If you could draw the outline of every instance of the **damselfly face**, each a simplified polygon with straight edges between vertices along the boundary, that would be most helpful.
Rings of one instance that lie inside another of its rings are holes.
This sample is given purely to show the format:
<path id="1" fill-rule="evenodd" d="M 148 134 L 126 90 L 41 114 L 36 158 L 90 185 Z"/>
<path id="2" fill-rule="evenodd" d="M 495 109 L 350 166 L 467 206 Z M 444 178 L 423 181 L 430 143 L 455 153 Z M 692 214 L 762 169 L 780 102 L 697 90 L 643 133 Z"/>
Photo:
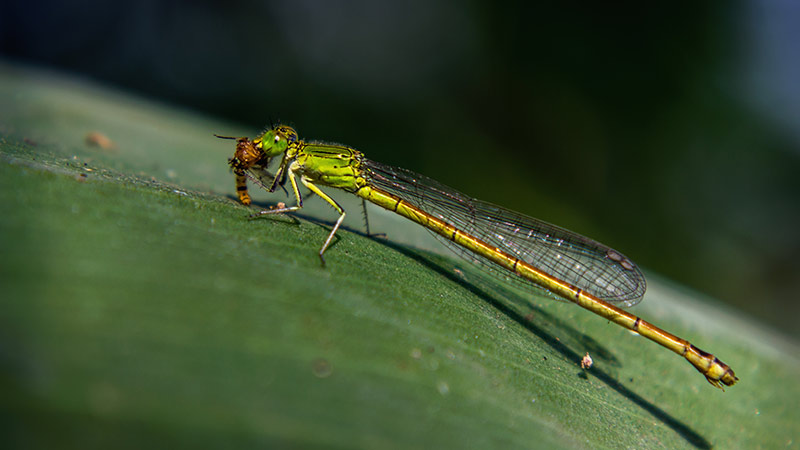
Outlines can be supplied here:
<path id="1" fill-rule="evenodd" d="M 285 153 L 290 145 L 298 141 L 298 136 L 295 130 L 289 126 L 279 125 L 267 131 L 252 141 L 254 145 L 262 150 L 266 156 L 271 157 Z"/>

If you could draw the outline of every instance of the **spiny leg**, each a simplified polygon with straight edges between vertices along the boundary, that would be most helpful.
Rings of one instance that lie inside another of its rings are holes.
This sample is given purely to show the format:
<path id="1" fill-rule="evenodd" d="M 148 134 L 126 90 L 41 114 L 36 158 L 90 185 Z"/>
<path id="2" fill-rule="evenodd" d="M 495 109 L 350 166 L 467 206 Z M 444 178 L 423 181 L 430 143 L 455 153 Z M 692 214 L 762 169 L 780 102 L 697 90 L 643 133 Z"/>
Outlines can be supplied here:
<path id="1" fill-rule="evenodd" d="M 372 234 L 370 230 L 366 200 L 362 199 L 362 206 L 363 214 L 367 237 L 375 237 L 386 238 L 386 233 L 380 233 Z"/>
<path id="2" fill-rule="evenodd" d="M 331 205 L 340 215 L 333 228 L 324 243 L 319 252 L 320 259 L 323 265 L 325 264 L 324 253 L 328 247 L 341 224 L 346 214 L 342 207 L 333 199 L 322 191 L 315 185 L 305 178 L 301 176 L 301 182 L 310 190 Z"/>
<path id="3" fill-rule="evenodd" d="M 366 231 L 367 236 L 370 236 L 370 231 L 368 215 L 367 210 L 366 200 L 362 199 L 361 204 L 362 202 L 362 208 L 364 220 Z"/>

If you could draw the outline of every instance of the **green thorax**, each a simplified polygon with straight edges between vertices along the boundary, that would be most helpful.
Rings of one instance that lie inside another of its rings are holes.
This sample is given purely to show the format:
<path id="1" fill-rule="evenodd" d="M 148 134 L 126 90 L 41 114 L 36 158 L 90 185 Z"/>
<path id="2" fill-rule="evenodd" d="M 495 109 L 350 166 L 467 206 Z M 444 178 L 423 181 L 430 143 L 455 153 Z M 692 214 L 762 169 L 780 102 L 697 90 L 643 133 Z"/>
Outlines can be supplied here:
<path id="1" fill-rule="evenodd" d="M 316 184 L 342 189 L 349 192 L 356 192 L 364 183 L 361 166 L 362 154 L 356 150 L 341 145 L 311 142 L 307 143 L 300 141 L 287 153 L 287 157 L 292 158 L 291 168 L 299 175 Z"/>

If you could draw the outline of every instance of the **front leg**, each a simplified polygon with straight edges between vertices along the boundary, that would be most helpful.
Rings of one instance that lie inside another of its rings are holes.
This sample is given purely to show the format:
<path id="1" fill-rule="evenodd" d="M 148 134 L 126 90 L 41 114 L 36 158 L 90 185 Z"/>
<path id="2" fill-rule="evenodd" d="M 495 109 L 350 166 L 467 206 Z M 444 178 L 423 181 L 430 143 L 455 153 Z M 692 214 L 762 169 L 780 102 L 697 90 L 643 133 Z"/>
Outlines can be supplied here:
<path id="1" fill-rule="evenodd" d="M 251 217 L 256 217 L 271 214 L 276 214 L 297 211 L 303 207 L 303 200 L 299 191 L 293 167 L 290 167 L 288 171 L 288 175 L 291 186 L 296 199 L 296 205 L 291 207 L 285 207 L 273 209 L 263 210 Z M 278 180 L 278 175 L 277 173 L 274 180 Z M 275 183 L 274 182 L 273 187 L 274 189 Z"/>
<path id="2" fill-rule="evenodd" d="M 287 174 L 287 166 L 288 162 L 286 153 L 284 154 L 278 169 L 272 182 L 268 190 L 271 194 L 274 192 L 279 184 L 283 184 L 285 182 L 285 178 Z M 292 168 L 289 166 L 288 171 L 292 176 Z M 293 184 L 296 184 L 293 179 Z M 299 201 L 299 195 L 298 198 Z"/>

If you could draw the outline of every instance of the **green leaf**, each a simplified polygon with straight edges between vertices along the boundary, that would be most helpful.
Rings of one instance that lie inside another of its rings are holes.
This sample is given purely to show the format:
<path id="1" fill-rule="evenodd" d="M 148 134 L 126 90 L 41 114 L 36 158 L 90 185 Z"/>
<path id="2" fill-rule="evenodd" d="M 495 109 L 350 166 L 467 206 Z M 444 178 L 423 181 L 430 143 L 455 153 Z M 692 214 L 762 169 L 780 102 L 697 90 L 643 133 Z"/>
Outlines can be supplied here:
<path id="1" fill-rule="evenodd" d="M 0 199 L 0 279 L 2 283 L 0 326 L 0 375 L 6 440 L 20 447 L 115 448 L 282 445 L 378 448 L 419 447 L 662 448 L 797 448 L 800 394 L 798 346 L 708 299 L 649 273 L 650 290 L 635 313 L 717 355 L 734 369 L 742 381 L 725 392 L 716 389 L 680 357 L 583 310 L 478 277 L 468 263 L 395 243 L 395 236 L 420 227 L 396 218 L 384 225 L 388 240 L 341 230 L 322 268 L 317 253 L 333 215 L 323 207 L 320 221 L 288 216 L 248 219 L 253 210 L 237 205 L 226 160 L 233 152 L 232 142 L 214 139 L 212 134 L 253 135 L 253 131 L 81 82 L 13 66 L 0 66 L 0 109 Z M 111 139 L 114 148 L 102 149 L 85 141 L 95 131 Z M 593 368 L 581 370 L 580 360 L 587 351 L 594 360 Z"/>

